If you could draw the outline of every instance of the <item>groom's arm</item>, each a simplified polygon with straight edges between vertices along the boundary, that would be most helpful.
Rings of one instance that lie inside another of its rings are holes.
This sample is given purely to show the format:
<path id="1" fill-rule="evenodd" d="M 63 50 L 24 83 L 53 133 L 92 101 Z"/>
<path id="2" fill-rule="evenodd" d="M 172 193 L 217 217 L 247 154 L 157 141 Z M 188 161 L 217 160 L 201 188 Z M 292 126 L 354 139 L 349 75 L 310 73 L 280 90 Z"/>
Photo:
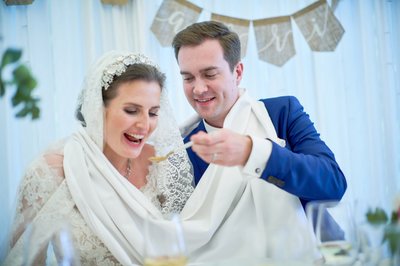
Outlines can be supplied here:
<path id="1" fill-rule="evenodd" d="M 264 102 L 270 114 L 279 137 L 286 140 L 286 147 L 282 147 L 277 144 L 272 142 L 272 150 L 265 168 L 262 173 L 261 178 L 276 185 L 286 191 L 299 197 L 302 201 L 321 200 L 340 200 L 342 197 L 347 187 L 346 180 L 336 161 L 333 153 L 321 139 L 308 115 L 303 111 L 303 107 L 295 97 L 281 97 L 272 103 Z"/>

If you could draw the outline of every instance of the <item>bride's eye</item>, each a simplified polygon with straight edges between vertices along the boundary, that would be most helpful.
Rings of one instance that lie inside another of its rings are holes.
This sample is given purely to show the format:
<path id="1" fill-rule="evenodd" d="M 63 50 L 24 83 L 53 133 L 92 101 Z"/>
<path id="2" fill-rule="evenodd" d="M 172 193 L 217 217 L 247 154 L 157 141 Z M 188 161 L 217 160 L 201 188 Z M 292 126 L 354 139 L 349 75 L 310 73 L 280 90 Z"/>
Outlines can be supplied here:
<path id="1" fill-rule="evenodd" d="M 135 109 L 125 109 L 124 111 L 128 114 L 136 114 L 137 112 L 137 110 Z"/>
<path id="2" fill-rule="evenodd" d="M 154 112 L 149 112 L 149 114 L 151 117 L 155 117 L 158 116 L 158 113 Z"/>
<path id="3" fill-rule="evenodd" d="M 151 108 L 149 111 L 149 116 L 152 117 L 156 117 L 160 114 L 158 114 L 160 109 L 159 107 L 154 107 L 156 108 Z"/>

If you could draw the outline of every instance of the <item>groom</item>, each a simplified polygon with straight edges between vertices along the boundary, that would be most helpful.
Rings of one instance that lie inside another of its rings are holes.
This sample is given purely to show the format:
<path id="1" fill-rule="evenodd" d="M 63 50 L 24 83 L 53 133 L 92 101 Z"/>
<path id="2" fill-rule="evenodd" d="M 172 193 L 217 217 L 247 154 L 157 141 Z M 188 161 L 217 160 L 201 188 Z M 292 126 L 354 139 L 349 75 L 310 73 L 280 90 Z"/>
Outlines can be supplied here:
<path id="1" fill-rule="evenodd" d="M 239 86 L 243 75 L 244 67 L 240 57 L 241 44 L 237 34 L 231 31 L 222 23 L 211 21 L 192 24 L 178 33 L 173 40 L 173 46 L 182 77 L 184 90 L 186 97 L 201 119 L 187 126 L 184 141 L 192 140 L 194 144 L 188 151 L 189 157 L 193 165 L 196 186 L 210 163 L 222 166 L 240 166 L 244 175 L 260 178 L 298 197 L 304 207 L 307 202 L 315 200 L 341 200 L 347 186 L 346 180 L 336 161 L 333 153 L 321 139 L 308 115 L 303 111 L 303 107 L 296 98 L 287 96 L 259 100 L 265 105 L 263 109 L 265 121 L 258 121 L 263 124 L 272 123 L 277 138 L 271 139 L 261 137 L 254 133 L 243 135 L 223 127 L 227 117 L 236 123 L 246 125 L 252 121 L 240 121 L 239 113 L 231 112 L 237 106 L 239 98 L 246 94 Z"/>

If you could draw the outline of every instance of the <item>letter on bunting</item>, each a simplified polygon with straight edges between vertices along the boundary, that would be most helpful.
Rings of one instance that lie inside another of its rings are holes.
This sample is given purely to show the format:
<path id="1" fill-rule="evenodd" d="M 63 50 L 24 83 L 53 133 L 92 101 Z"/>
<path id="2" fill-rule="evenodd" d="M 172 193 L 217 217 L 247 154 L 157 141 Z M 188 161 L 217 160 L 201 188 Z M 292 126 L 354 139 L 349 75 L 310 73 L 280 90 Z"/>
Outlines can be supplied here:
<path id="1" fill-rule="evenodd" d="M 273 64 L 277 66 L 281 66 L 287 62 L 291 58 L 296 54 L 295 50 L 291 25 L 290 16 L 282 16 L 284 17 L 271 18 L 258 20 L 254 20 L 253 24 L 255 32 L 258 55 L 260 59 L 269 63 Z"/>
<path id="2" fill-rule="evenodd" d="M 245 57 L 247 49 L 248 36 L 249 30 L 250 21 L 248 20 L 224 16 L 212 13 L 211 16 L 211 20 L 216 21 L 223 23 L 228 26 L 231 30 L 237 33 L 240 39 L 241 45 L 241 58 Z"/>
<path id="3" fill-rule="evenodd" d="M 343 35 L 344 34 L 344 30 L 338 19 L 334 15 L 331 9 L 325 0 L 317 2 L 298 12 L 293 15 L 295 21 L 310 47 L 314 51 L 334 51 Z"/>
<path id="4" fill-rule="evenodd" d="M 187 1 L 179 0 L 164 0 L 157 13 L 152 23 L 151 30 L 155 35 L 163 47 L 164 46 L 171 46 L 172 40 L 176 33 L 183 29 L 187 26 L 197 21 L 200 14 L 203 9 Z"/>

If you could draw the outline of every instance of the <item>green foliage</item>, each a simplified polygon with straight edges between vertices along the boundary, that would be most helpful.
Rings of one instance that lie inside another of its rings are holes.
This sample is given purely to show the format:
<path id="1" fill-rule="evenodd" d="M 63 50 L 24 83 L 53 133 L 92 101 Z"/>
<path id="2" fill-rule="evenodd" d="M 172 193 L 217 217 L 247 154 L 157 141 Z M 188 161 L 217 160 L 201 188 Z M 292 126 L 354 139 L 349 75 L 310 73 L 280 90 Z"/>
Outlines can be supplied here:
<path id="1" fill-rule="evenodd" d="M 382 224 L 386 224 L 388 220 L 388 217 L 386 213 L 383 209 L 377 207 L 373 212 L 370 208 L 368 211 L 366 215 L 367 217 L 367 221 L 371 224 L 377 225 Z"/>
<path id="2" fill-rule="evenodd" d="M 385 226 L 384 233 L 383 241 L 388 241 L 389 247 L 392 254 L 400 250 L 400 228 L 399 230 L 400 225 L 398 222 L 398 216 L 399 218 L 398 210 L 392 212 L 390 220 L 390 224 L 388 216 L 384 210 L 380 208 L 376 208 L 373 212 L 370 208 L 366 215 L 368 222 L 373 225 L 381 225 L 381 224 Z"/>
<path id="3" fill-rule="evenodd" d="M 23 64 L 19 62 L 22 55 L 22 50 L 9 48 L 4 53 L 1 61 L 0 72 L 0 97 L 4 96 L 7 87 L 12 87 L 16 88 L 15 94 L 11 98 L 13 108 L 14 107 L 22 106 L 16 114 L 16 117 L 25 117 L 30 114 L 32 120 L 39 118 L 40 114 L 40 110 L 38 106 L 39 99 L 32 96 L 32 91 L 37 87 L 37 82 L 33 76 L 28 68 Z M 14 66 L 12 73 L 12 79 L 7 81 L 3 79 L 2 75 L 3 71 L 8 65 Z"/>
<path id="4" fill-rule="evenodd" d="M 393 224 L 391 226 L 387 226 L 385 229 L 384 236 L 384 240 L 386 240 L 388 241 L 390 250 L 392 254 L 396 254 L 394 253 L 400 251 L 400 229 L 398 228 Z M 399 227 L 400 227 L 400 225 L 396 225 Z"/>
<path id="5" fill-rule="evenodd" d="M 398 213 L 400 210 L 400 209 L 397 211 L 392 211 L 391 219 L 391 223 L 393 224 L 399 222 L 399 213 Z"/>

